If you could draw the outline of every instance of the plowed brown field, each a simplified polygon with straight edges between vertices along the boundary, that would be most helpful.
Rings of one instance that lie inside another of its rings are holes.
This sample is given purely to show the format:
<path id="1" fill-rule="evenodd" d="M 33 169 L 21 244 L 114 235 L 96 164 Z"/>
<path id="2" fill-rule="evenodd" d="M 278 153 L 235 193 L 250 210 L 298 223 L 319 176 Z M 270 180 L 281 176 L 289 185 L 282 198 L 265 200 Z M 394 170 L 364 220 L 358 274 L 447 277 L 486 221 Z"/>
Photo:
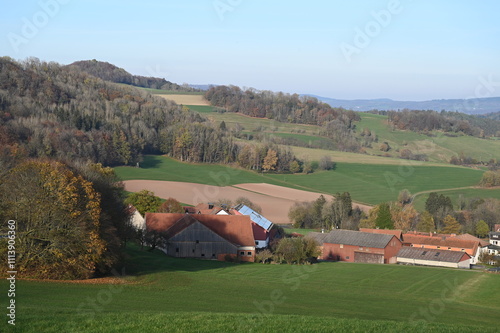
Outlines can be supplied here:
<path id="1" fill-rule="evenodd" d="M 296 202 L 316 200 L 321 194 L 262 183 L 240 184 L 232 186 L 221 187 L 191 183 L 167 181 L 139 180 L 129 180 L 124 182 L 126 191 L 135 192 L 145 189 L 152 191 L 158 196 L 165 199 L 172 197 L 183 203 L 194 205 L 203 202 L 213 202 L 219 199 L 226 198 L 234 200 L 240 197 L 246 197 L 255 203 L 262 207 L 263 215 L 275 224 L 285 224 L 290 223 L 288 216 L 288 212 L 290 208 Z M 365 211 L 371 207 L 365 205 L 355 204 Z M 333 198 L 329 195 L 324 195 L 329 201 Z"/>

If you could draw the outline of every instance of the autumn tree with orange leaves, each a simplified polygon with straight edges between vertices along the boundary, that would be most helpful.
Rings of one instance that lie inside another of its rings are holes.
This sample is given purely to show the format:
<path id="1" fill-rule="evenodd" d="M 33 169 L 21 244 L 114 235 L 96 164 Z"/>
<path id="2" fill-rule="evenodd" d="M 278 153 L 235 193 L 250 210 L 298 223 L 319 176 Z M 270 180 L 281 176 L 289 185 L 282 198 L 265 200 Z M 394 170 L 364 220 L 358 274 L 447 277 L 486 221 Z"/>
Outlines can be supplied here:
<path id="1" fill-rule="evenodd" d="M 95 190 L 91 183 L 60 162 L 31 160 L 23 163 L 10 170 L 0 181 L 0 212 L 2 221 L 15 220 L 17 225 L 16 236 L 16 269 L 21 277 L 60 279 L 79 279 L 92 277 L 106 250 L 106 243 L 100 235 L 101 196 Z M 2 223 L 1 233 L 5 233 L 6 223 Z M 6 255 L 2 255 L 0 260 L 5 260 Z"/>

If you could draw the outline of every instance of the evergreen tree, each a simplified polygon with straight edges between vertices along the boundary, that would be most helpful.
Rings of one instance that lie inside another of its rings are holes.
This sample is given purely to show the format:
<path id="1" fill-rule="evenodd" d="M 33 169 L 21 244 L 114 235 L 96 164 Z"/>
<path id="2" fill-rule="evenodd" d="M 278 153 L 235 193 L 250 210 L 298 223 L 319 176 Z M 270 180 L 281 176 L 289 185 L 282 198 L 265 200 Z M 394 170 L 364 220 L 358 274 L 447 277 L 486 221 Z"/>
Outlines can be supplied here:
<path id="1" fill-rule="evenodd" d="M 379 205 L 379 209 L 375 223 L 376 226 L 381 229 L 394 229 L 394 224 L 392 220 L 390 209 L 390 207 L 388 203 L 383 203 Z"/>

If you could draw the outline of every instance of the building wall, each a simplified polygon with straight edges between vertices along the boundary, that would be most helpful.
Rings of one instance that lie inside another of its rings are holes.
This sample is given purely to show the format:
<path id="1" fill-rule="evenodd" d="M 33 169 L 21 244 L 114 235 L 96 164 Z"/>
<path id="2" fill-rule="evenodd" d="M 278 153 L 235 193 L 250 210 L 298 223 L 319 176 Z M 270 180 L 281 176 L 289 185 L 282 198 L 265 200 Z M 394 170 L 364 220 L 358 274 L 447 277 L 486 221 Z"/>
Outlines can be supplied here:
<path id="1" fill-rule="evenodd" d="M 324 243 L 323 246 L 322 259 L 340 261 L 355 262 L 355 252 L 373 253 L 378 254 L 384 255 L 384 249 L 364 247 L 354 246 L 350 245 L 338 244 Z"/>
<path id="2" fill-rule="evenodd" d="M 355 252 L 383 255 L 382 263 L 396 263 L 396 255 L 402 246 L 402 242 L 394 236 L 385 248 L 377 248 L 338 244 L 324 243 L 323 245 L 320 259 L 353 262 L 355 262 Z M 367 259 L 371 256 L 362 256 L 358 255 L 358 260 L 363 260 L 360 262 L 372 262 L 369 260 L 379 261 L 379 257 L 375 256 L 371 259 Z"/>
<path id="3" fill-rule="evenodd" d="M 384 262 L 384 255 L 382 254 L 371 253 L 363 252 L 356 251 L 354 254 L 354 262 L 371 263 L 383 264 Z"/>
<path id="4" fill-rule="evenodd" d="M 176 257 L 185 257 L 211 259 L 217 259 L 220 254 L 232 254 L 237 255 L 238 247 L 218 235 L 198 222 L 196 222 L 168 240 L 166 249 L 168 255 Z"/>
<path id="5" fill-rule="evenodd" d="M 396 237 L 395 237 L 391 239 L 391 240 L 388 244 L 385 249 L 385 253 L 384 257 L 385 263 L 396 263 L 396 256 L 402 246 L 402 242 Z"/>
<path id="6" fill-rule="evenodd" d="M 417 265 L 434 266 L 440 267 L 459 268 L 464 268 L 469 269 L 470 267 L 470 261 L 469 259 L 462 261 L 458 263 L 448 262 L 438 261 L 422 260 L 416 259 L 402 258 L 398 257 L 397 260 L 398 263 L 404 263 Z"/>

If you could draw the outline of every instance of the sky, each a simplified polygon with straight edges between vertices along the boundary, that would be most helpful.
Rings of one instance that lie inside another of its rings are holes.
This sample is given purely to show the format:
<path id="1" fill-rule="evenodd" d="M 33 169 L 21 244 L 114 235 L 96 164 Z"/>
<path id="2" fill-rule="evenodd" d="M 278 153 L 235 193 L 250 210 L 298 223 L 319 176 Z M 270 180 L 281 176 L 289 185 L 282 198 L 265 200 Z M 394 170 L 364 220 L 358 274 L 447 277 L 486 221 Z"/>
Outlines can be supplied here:
<path id="1" fill-rule="evenodd" d="M 309 94 L 341 99 L 390 98 L 396 100 L 419 100 L 500 96 L 500 1 L 388 0 L 381 1 L 315 0 L 302 1 L 288 0 L 143 0 L 139 1 L 123 0 L 26 0 L 20 1 L 0 0 L 0 55 L 22 60 L 30 57 L 67 64 L 80 60 L 95 59 L 112 63 L 136 75 L 161 77 L 176 83 L 205 84 L 229 84 L 257 89 Z"/>

